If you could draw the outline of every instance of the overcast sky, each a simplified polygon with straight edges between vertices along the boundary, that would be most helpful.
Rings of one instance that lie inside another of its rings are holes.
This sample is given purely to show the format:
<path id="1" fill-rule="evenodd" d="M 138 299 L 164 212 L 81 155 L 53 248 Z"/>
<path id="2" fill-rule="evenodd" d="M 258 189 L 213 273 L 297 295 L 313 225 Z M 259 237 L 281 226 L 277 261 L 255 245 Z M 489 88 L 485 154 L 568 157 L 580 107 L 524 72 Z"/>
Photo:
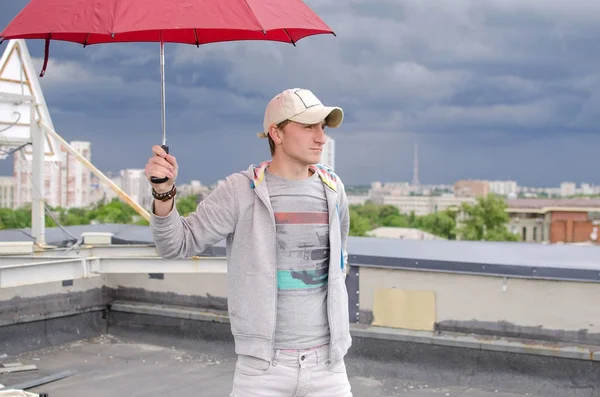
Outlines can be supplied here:
<path id="1" fill-rule="evenodd" d="M 512 179 L 523 185 L 551 186 L 567 180 L 600 184 L 600 54 L 597 43 L 600 36 L 600 3 L 577 0 L 450 0 L 308 0 L 309 4 L 338 35 L 318 35 L 301 40 L 296 47 L 284 43 L 242 42 L 201 45 L 166 44 L 167 118 L 168 143 L 180 164 L 180 180 L 200 179 L 206 185 L 269 157 L 268 142 L 258 139 L 267 100 L 285 88 L 302 87 L 311 89 L 326 104 L 343 106 L 346 117 L 341 128 L 327 131 L 336 141 L 336 170 L 347 184 L 367 184 L 373 181 L 411 181 L 413 145 L 418 138 L 420 150 L 420 179 L 422 183 L 452 183 L 460 178 Z M 159 44 L 109 44 L 84 48 L 74 43 L 51 42 L 49 67 L 41 82 L 56 130 L 66 139 L 92 141 L 92 162 L 103 171 L 144 167 L 152 145 L 160 142 Z M 0 28 L 4 28 L 28 1 L 14 0 L 0 2 Z M 44 50 L 42 41 L 27 41 L 39 69 Z M 0 160 L 0 176 L 12 173 L 12 160 Z"/>

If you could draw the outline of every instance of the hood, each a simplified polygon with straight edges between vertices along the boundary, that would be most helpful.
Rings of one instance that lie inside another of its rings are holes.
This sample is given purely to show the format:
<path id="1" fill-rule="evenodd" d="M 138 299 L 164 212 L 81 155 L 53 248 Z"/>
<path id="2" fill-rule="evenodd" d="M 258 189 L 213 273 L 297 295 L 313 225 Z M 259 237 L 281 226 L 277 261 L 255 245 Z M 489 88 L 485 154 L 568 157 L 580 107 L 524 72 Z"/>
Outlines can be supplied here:
<path id="1" fill-rule="evenodd" d="M 322 164 L 315 164 L 308 167 L 314 172 L 317 173 L 324 184 L 334 191 L 337 191 L 337 180 L 338 178 L 332 168 Z M 251 181 L 251 185 L 253 189 L 257 186 L 264 180 L 266 167 L 272 162 L 268 160 L 256 165 L 250 165 L 247 170 L 240 172 L 244 175 Z"/>

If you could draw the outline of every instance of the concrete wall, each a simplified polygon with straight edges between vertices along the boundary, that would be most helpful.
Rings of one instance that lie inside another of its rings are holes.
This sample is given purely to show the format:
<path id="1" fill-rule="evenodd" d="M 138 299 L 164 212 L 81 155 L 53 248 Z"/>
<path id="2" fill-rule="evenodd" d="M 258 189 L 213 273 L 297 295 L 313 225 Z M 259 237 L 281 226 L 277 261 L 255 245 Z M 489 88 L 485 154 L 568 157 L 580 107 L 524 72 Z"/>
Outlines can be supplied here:
<path id="1" fill-rule="evenodd" d="M 105 286 L 105 280 L 102 276 L 84 279 L 77 279 L 65 282 L 52 282 L 7 288 L 0 288 L 0 352 L 11 355 L 57 345 L 79 339 L 84 339 L 96 336 L 105 331 L 106 327 L 104 312 L 111 295 Z"/>
<path id="2" fill-rule="evenodd" d="M 550 240 L 550 216 L 548 215 L 530 214 L 518 212 L 510 214 L 511 219 L 507 227 L 509 231 L 517 234 L 523 242 L 546 242 Z"/>
<path id="3" fill-rule="evenodd" d="M 390 288 L 413 291 L 433 291 L 435 296 L 434 323 L 431 327 L 439 330 L 567 341 L 582 343 L 600 344 L 600 289 L 600 284 L 594 283 L 536 280 L 497 277 L 431 272 L 381 269 L 363 267 L 359 273 L 359 309 L 362 323 L 372 323 L 373 317 L 375 290 Z M 115 299 L 227 311 L 227 278 L 225 274 L 187 275 L 183 274 L 164 274 L 164 279 L 152 279 L 142 274 L 116 274 L 107 276 L 106 281 Z"/>
<path id="4" fill-rule="evenodd" d="M 396 270 L 364 267 L 359 269 L 359 292 L 358 299 L 361 322 L 371 324 L 374 316 L 376 290 L 393 288 L 403 291 L 425 292 L 434 297 L 431 304 L 423 305 L 422 295 L 413 295 L 407 307 L 401 307 L 394 302 L 388 302 L 388 311 L 397 317 L 409 312 L 411 316 L 427 316 L 428 327 L 435 330 L 522 337 L 600 345 L 600 283 L 535 280 L 497 277 L 420 271 Z M 85 311 L 98 311 L 114 300 L 200 308 L 206 311 L 227 311 L 227 274 L 163 274 L 153 275 L 143 274 L 110 274 L 100 277 L 74 280 L 72 286 L 56 282 L 0 289 L 0 326 L 48 319 Z"/>
<path id="5" fill-rule="evenodd" d="M 600 344 L 600 284 L 596 283 L 534 280 L 512 278 L 506 281 L 501 277 L 482 276 L 369 268 L 361 268 L 359 279 L 360 290 L 359 303 L 364 321 L 368 321 L 374 310 L 374 297 L 377 288 L 393 288 L 412 291 L 433 291 L 435 295 L 435 320 L 439 329 L 538 338 L 553 340 L 561 340 Z"/>
<path id="6" fill-rule="evenodd" d="M 227 310 L 227 274 L 166 274 L 162 275 L 164 279 L 152 278 L 147 274 L 110 274 L 106 276 L 106 286 L 113 290 L 113 299 L 165 304 L 169 305 L 197 307 L 218 310 Z"/>
<path id="7" fill-rule="evenodd" d="M 92 310 L 100 310 L 109 301 L 108 292 L 104 286 L 105 280 L 102 276 L 85 279 L 73 280 L 72 285 L 63 286 L 63 282 L 55 282 L 0 289 L 0 326 L 17 323 L 33 321 L 62 316 L 77 312 Z"/>
<path id="8" fill-rule="evenodd" d="M 16 298 L 38 298 L 44 296 L 48 296 L 74 294 L 87 291 L 93 289 L 102 288 L 106 283 L 106 276 L 98 276 L 85 279 L 81 279 L 73 280 L 72 285 L 65 285 L 64 287 L 62 282 L 53 282 L 20 286 L 18 287 L 0 288 L 0 302 L 10 300 Z"/>
<path id="9" fill-rule="evenodd" d="M 592 233 L 594 225 L 587 212 L 576 212 L 556 211 L 551 213 L 552 222 L 551 229 L 551 237 L 550 241 L 553 243 L 560 242 L 586 242 L 591 241 L 596 243 L 600 243 L 600 236 L 593 240 L 590 237 Z"/>

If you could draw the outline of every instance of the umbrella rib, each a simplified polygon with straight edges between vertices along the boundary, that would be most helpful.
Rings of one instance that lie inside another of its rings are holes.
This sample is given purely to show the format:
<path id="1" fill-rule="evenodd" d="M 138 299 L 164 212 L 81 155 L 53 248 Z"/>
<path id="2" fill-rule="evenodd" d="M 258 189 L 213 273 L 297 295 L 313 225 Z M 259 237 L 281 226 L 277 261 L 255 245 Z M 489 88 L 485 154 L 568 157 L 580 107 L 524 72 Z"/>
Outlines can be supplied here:
<path id="1" fill-rule="evenodd" d="M 256 16 L 249 4 L 247 0 L 243 0 L 250 11 L 255 20 L 255 22 L 259 25 L 261 29 L 263 34 L 266 35 L 266 32 L 264 28 Z"/>
<path id="2" fill-rule="evenodd" d="M 91 34 L 92 33 L 88 33 L 84 41 L 83 45 L 84 49 L 87 45 L 88 40 Z"/>
<path id="3" fill-rule="evenodd" d="M 296 43 L 295 42 L 287 30 L 287 28 L 285 28 L 283 29 L 286 34 L 290 40 L 291 43 L 295 46 L 296 46 Z"/>
<path id="4" fill-rule="evenodd" d="M 197 29 L 195 28 L 193 29 L 194 33 L 197 47 L 199 48 L 199 43 Z"/>

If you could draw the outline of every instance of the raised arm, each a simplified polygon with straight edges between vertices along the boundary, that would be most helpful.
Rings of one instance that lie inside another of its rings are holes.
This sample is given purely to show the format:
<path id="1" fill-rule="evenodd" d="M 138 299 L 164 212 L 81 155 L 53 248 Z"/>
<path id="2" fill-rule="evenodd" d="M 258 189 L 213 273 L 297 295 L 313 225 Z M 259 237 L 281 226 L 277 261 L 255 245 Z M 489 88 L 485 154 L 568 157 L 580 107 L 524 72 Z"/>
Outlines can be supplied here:
<path id="1" fill-rule="evenodd" d="M 231 178 L 228 177 L 224 183 L 220 185 L 199 204 L 194 212 L 185 217 L 180 216 L 175 205 L 176 198 L 168 198 L 164 200 L 154 199 L 150 224 L 157 250 L 163 258 L 184 258 L 199 254 L 212 245 L 222 240 L 235 230 L 235 226 L 237 219 L 237 209 L 235 191 Z M 158 185 L 151 183 L 157 193 L 169 193 L 175 184 L 178 168 L 175 157 L 164 152 L 160 146 L 155 146 L 153 150 L 154 156 L 150 158 L 145 170 L 149 181 L 151 176 L 161 178 L 165 176 L 170 177 L 168 181 Z"/>

